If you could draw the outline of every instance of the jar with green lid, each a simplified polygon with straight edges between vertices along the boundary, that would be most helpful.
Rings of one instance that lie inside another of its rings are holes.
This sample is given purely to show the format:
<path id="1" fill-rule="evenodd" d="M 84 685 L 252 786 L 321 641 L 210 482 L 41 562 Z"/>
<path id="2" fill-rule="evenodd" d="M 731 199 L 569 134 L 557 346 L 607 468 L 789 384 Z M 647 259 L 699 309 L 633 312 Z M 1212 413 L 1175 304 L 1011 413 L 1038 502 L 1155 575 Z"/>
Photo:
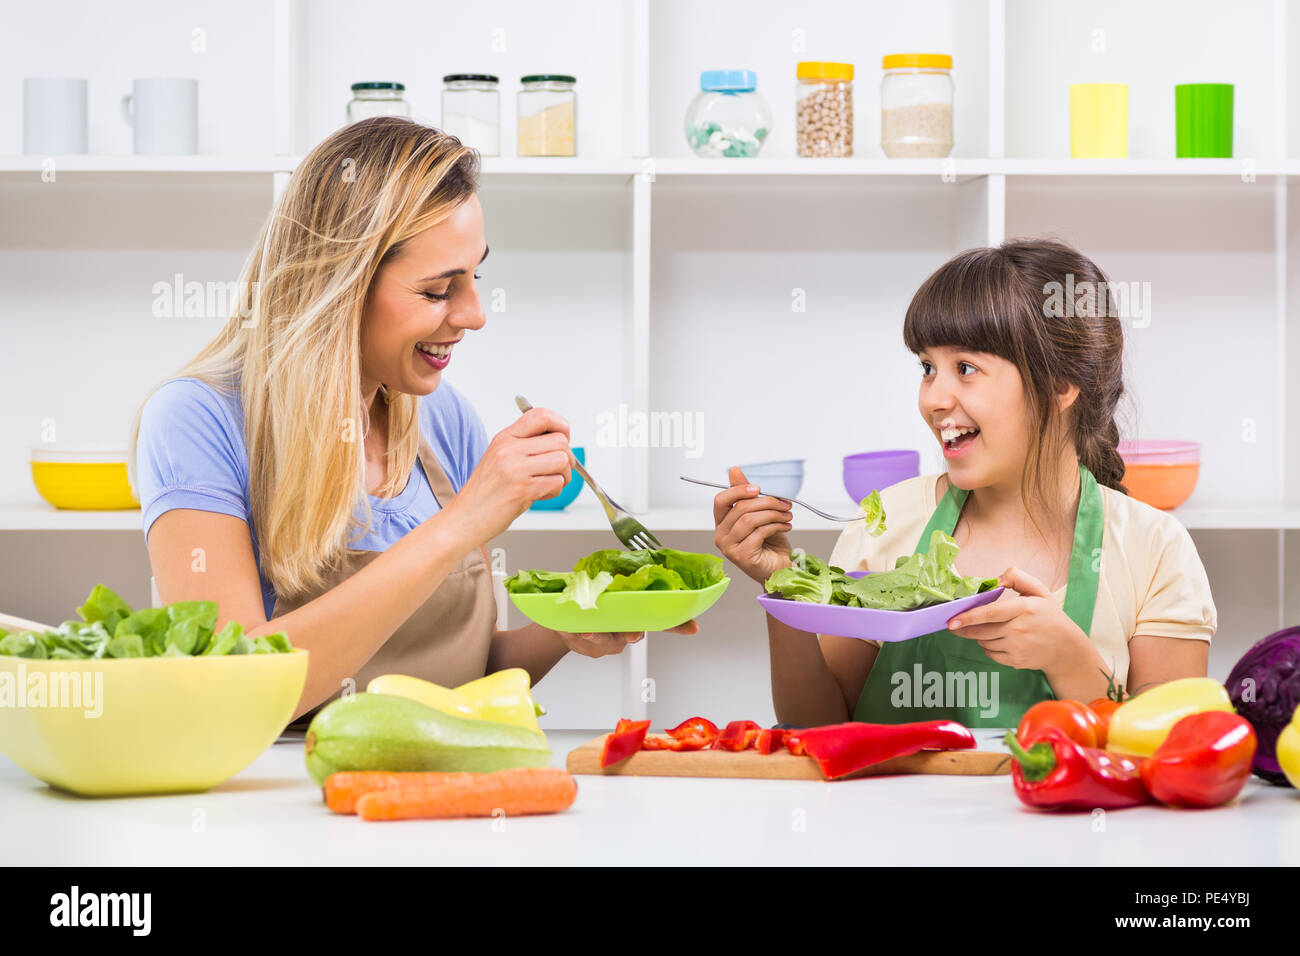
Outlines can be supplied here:
<path id="1" fill-rule="evenodd" d="M 806 61 L 797 64 L 796 107 L 796 132 L 797 154 L 801 157 L 851 157 L 853 153 L 853 85 L 854 67 L 849 63 Z"/>
<path id="2" fill-rule="evenodd" d="M 892 158 L 947 157 L 953 148 L 953 112 L 954 86 L 951 74 L 953 57 L 943 54 L 896 54 L 882 57 L 883 74 L 881 86 L 881 147 L 886 156 Z"/>
<path id="3" fill-rule="evenodd" d="M 348 124 L 373 116 L 386 115 L 411 116 L 410 108 L 404 97 L 404 83 L 383 81 L 381 82 L 359 82 L 351 85 L 353 99 L 347 104 L 346 115 Z"/>
<path id="4" fill-rule="evenodd" d="M 576 77 L 560 74 L 534 74 L 521 77 L 521 87 L 517 102 L 518 123 L 517 156 L 576 156 Z"/>
<path id="5" fill-rule="evenodd" d="M 441 100 L 441 130 L 455 136 L 465 145 L 475 148 L 482 156 L 496 156 L 500 155 L 499 78 L 489 74 L 451 74 L 443 77 L 444 85 Z"/>

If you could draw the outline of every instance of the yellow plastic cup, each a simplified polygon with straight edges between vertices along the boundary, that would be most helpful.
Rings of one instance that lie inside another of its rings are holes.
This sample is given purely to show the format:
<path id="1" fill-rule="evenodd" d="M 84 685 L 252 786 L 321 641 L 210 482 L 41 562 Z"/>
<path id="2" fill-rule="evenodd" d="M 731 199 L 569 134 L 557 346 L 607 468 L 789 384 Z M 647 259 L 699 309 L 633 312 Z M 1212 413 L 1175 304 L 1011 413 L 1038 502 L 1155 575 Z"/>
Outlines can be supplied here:
<path id="1" fill-rule="evenodd" d="M 1088 84 L 1071 84 L 1070 89 L 1070 142 L 1071 158 L 1127 158 L 1128 85 L 1116 83 L 1092 83 Z"/>

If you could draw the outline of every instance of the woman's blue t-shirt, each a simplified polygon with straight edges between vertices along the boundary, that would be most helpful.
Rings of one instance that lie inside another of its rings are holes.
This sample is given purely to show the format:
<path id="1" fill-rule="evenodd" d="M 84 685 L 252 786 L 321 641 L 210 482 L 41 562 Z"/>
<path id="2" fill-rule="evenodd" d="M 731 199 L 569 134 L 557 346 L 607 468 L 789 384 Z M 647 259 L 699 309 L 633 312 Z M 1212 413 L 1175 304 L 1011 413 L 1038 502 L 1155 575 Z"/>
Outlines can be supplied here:
<path id="1" fill-rule="evenodd" d="M 138 495 L 141 502 L 146 539 L 154 520 L 171 509 L 193 509 L 230 515 L 244 520 L 250 529 L 267 618 L 272 616 L 276 594 L 262 571 L 249 498 L 249 464 L 243 433 L 242 404 L 238 392 L 227 393 L 191 377 L 165 383 L 147 400 L 142 413 L 136 454 Z M 468 400 L 444 382 L 435 391 L 419 400 L 419 426 L 455 490 L 461 489 L 489 444 L 484 426 Z M 372 514 L 369 532 L 348 546 L 360 550 L 383 551 L 440 509 L 418 459 L 403 492 L 389 500 L 368 496 Z"/>

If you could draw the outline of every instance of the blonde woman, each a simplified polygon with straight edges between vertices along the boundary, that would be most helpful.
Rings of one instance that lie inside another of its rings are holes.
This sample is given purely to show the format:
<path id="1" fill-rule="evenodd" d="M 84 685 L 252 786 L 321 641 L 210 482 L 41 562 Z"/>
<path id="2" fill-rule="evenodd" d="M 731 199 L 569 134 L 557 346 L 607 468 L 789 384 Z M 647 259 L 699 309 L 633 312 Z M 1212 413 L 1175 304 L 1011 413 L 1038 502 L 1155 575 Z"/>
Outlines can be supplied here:
<path id="1" fill-rule="evenodd" d="M 488 249 L 476 190 L 477 154 L 453 137 L 403 118 L 377 117 L 344 128 L 318 145 L 295 171 L 243 269 L 252 314 L 235 314 L 211 343 L 146 401 L 133 428 L 131 457 L 153 571 L 162 601 L 216 600 L 222 623 L 237 619 L 251 636 L 282 630 L 312 657 L 297 717 L 338 692 L 347 677 L 362 689 L 373 675 L 398 671 L 452 686 L 515 665 L 539 680 L 569 649 L 593 657 L 619 652 L 641 634 L 572 635 L 533 626 L 498 633 L 485 545 L 538 499 L 554 496 L 570 478 L 568 424 L 554 412 L 535 408 L 489 441 L 474 409 L 441 378 L 457 347 L 486 321 L 474 280 Z"/>

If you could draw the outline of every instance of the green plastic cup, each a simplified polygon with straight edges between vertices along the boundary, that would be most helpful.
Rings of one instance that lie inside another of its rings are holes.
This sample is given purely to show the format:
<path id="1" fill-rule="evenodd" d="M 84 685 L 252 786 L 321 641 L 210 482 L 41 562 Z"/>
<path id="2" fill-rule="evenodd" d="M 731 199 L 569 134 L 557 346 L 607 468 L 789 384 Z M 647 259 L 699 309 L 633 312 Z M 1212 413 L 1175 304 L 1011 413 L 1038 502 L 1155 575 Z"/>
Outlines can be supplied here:
<path id="1" fill-rule="evenodd" d="M 1181 158 L 1206 157 L 1229 158 L 1233 156 L 1233 112 L 1234 86 L 1230 84 L 1198 84 L 1175 85 L 1176 117 L 1176 155 Z"/>

